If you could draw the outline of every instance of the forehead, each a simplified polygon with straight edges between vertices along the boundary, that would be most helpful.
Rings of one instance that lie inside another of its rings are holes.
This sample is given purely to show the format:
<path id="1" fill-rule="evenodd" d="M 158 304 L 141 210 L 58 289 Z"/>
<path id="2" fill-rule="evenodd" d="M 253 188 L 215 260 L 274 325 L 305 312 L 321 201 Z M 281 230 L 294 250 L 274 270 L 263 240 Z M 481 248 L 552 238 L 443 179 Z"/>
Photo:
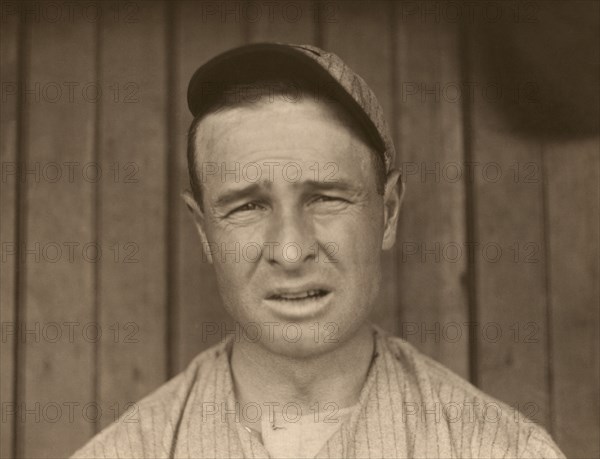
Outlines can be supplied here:
<path id="1" fill-rule="evenodd" d="M 351 165 L 364 167 L 370 159 L 370 146 L 356 124 L 346 112 L 336 103 L 313 99 L 307 97 L 294 102 L 280 99 L 260 101 L 251 105 L 229 108 L 207 115 L 198 125 L 195 138 L 195 143 L 198 165 L 204 162 L 221 163 L 237 163 L 254 162 L 276 158 L 301 161 L 333 162 L 348 169 Z"/>

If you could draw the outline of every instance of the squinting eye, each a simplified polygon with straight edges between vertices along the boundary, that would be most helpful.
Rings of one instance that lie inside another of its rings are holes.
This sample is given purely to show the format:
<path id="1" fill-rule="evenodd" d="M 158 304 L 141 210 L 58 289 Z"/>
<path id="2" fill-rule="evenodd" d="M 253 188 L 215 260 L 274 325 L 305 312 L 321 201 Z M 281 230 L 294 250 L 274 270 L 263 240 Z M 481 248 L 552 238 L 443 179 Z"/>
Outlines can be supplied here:
<path id="1" fill-rule="evenodd" d="M 319 195 L 312 201 L 315 202 L 347 202 L 345 199 L 333 196 Z"/>
<path id="2" fill-rule="evenodd" d="M 245 212 L 249 211 L 258 210 L 261 208 L 259 205 L 254 202 L 250 202 L 236 208 L 230 212 L 229 211 L 229 215 L 240 212 Z"/>

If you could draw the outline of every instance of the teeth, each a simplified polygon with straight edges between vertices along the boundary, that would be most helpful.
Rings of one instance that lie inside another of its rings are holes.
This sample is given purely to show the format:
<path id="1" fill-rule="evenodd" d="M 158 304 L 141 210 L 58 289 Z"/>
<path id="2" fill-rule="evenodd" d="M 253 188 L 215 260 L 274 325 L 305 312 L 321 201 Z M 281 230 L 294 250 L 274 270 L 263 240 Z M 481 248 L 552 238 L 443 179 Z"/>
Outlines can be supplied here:
<path id="1" fill-rule="evenodd" d="M 288 293 L 277 295 L 277 297 L 286 300 L 294 300 L 303 299 L 316 296 L 320 296 L 323 292 L 320 290 L 311 290 L 307 291 L 298 293 Z"/>

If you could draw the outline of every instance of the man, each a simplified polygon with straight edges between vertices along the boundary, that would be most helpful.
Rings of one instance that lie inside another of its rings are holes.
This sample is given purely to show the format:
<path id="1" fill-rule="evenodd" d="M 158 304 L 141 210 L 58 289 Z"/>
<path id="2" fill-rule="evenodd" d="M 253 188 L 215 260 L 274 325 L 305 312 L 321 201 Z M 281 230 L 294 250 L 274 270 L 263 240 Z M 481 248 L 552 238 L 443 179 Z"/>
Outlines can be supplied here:
<path id="1" fill-rule="evenodd" d="M 74 457 L 457 457 L 564 457 L 546 432 L 503 403 L 494 400 L 404 342 L 369 324 L 367 318 L 377 297 L 381 274 L 380 254 L 394 245 L 403 189 L 398 170 L 393 167 L 394 148 L 379 105 L 369 86 L 336 56 L 311 46 L 260 44 L 234 49 L 207 62 L 193 75 L 188 90 L 188 103 L 194 118 L 189 134 L 188 159 L 192 191 L 183 197 L 194 218 L 206 255 L 214 266 L 225 308 L 244 331 L 199 355 L 186 370 L 138 404 L 138 423 L 115 422 L 77 453 Z"/>

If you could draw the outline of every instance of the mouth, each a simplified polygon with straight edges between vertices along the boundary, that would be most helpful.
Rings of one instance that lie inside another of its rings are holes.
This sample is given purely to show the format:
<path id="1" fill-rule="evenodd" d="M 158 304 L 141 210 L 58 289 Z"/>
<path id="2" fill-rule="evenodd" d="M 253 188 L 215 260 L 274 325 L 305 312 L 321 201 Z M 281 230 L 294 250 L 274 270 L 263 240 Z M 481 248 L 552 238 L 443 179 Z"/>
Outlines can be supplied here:
<path id="1" fill-rule="evenodd" d="M 274 314 L 282 319 L 291 320 L 300 320 L 310 318 L 314 318 L 324 312 L 331 301 L 333 295 L 333 291 L 325 287 L 311 287 L 305 288 L 299 288 L 289 289 L 283 288 L 270 292 L 265 298 L 265 303 Z"/>
<path id="2" fill-rule="evenodd" d="M 284 301 L 295 302 L 301 302 L 306 300 L 322 298 L 330 293 L 328 290 L 322 289 L 312 289 L 308 290 L 294 292 L 285 292 L 273 294 L 267 297 L 268 300 Z"/>

